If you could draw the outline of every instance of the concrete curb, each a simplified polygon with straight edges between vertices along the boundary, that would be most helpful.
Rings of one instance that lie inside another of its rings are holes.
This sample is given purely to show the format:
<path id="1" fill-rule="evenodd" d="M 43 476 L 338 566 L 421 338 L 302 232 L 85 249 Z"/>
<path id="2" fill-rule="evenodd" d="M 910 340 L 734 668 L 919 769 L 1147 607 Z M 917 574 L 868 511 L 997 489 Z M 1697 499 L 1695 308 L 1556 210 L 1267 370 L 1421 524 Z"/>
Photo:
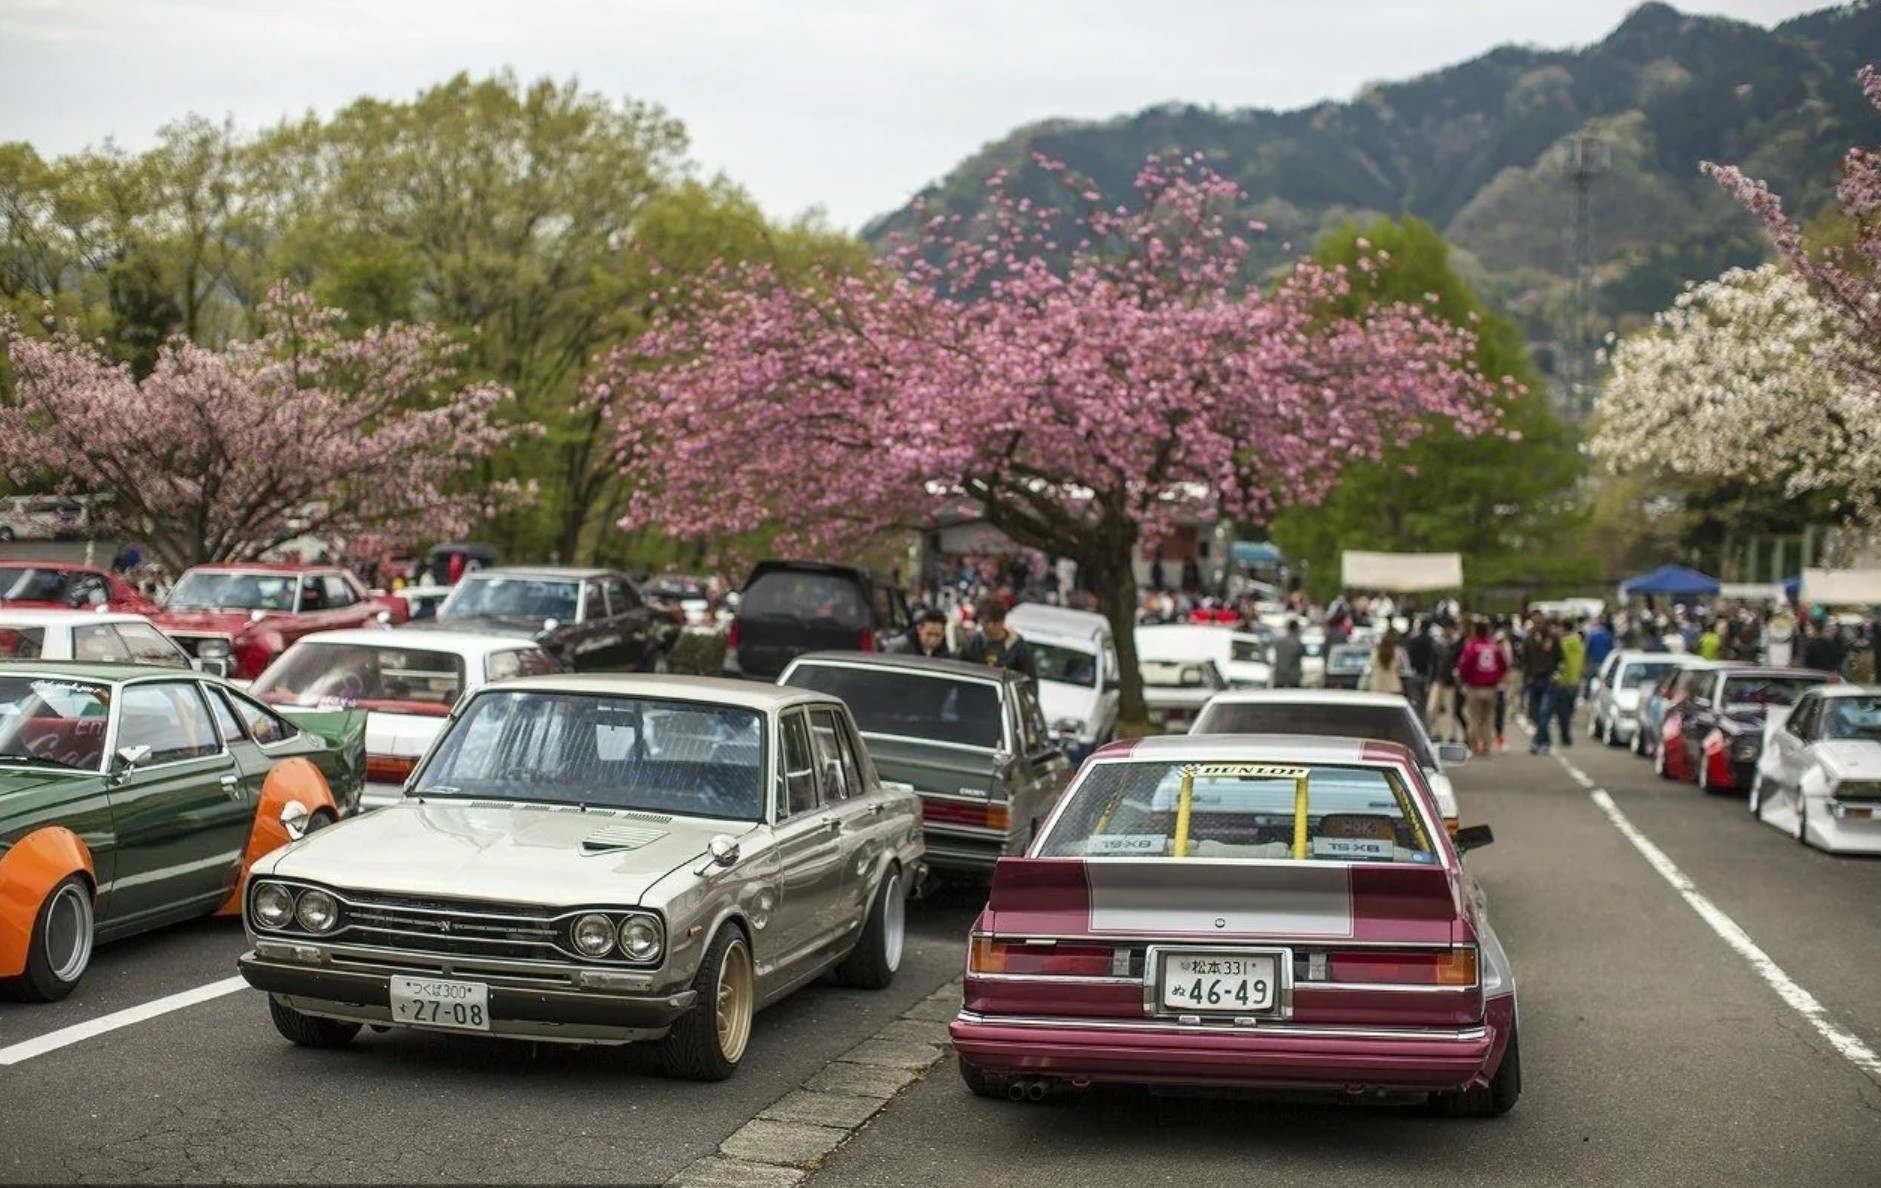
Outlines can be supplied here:
<path id="1" fill-rule="evenodd" d="M 696 1160 L 667 1182 L 667 1188 L 795 1188 L 909 1085 L 920 1079 L 946 1053 L 946 1020 L 953 1018 L 962 997 L 962 982 L 955 978 L 764 1109 L 722 1142 L 718 1154 Z"/>

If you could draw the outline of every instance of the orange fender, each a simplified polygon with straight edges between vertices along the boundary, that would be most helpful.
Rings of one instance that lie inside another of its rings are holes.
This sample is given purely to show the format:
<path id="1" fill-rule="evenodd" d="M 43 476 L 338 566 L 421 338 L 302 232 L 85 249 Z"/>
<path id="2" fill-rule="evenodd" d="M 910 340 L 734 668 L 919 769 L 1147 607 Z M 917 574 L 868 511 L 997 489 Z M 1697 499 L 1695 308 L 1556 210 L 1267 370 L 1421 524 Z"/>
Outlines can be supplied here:
<path id="1" fill-rule="evenodd" d="M 0 978 L 24 973 L 34 925 L 40 907 L 54 886 L 74 873 L 83 872 L 96 897 L 97 885 L 93 860 L 84 842 L 69 829 L 52 825 L 27 835 L 0 856 Z"/>
<path id="2" fill-rule="evenodd" d="M 280 821 L 281 810 L 290 802 L 301 803 L 311 814 L 324 809 L 335 821 L 339 816 L 339 810 L 324 775 L 314 763 L 304 758 L 292 758 L 276 764 L 265 779 L 236 886 L 217 912 L 218 916 L 240 915 L 248 872 L 259 859 L 293 840 Z"/>

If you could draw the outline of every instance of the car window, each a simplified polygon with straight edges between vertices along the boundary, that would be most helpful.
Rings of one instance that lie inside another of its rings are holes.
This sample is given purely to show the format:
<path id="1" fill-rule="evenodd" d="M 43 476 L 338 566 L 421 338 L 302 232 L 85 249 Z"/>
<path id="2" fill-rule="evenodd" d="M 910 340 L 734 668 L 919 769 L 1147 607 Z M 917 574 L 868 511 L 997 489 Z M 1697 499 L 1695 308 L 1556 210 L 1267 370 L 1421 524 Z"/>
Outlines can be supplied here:
<path id="1" fill-rule="evenodd" d="M 560 671 L 560 667 L 552 655 L 538 647 L 531 647 L 520 650 L 516 653 L 520 667 L 520 676 L 535 676 L 552 674 Z"/>
<path id="2" fill-rule="evenodd" d="M 782 726 L 783 731 L 786 802 L 781 816 L 796 815 L 814 810 L 818 805 L 818 791 L 814 757 L 805 715 L 801 713 L 791 713 L 784 718 Z"/>
<path id="3" fill-rule="evenodd" d="M 1004 744 L 1005 732 L 997 687 L 991 682 L 867 667 L 802 662 L 791 669 L 787 684 L 833 695 L 846 703 L 859 728 L 865 733 L 921 739 L 992 749 Z"/>
<path id="4" fill-rule="evenodd" d="M 1030 754 L 1046 746 L 1046 732 L 1042 711 L 1033 682 L 1025 681 L 1012 686 L 1016 693 L 1021 742 L 1025 753 Z"/>
<path id="5" fill-rule="evenodd" d="M 810 713 L 811 732 L 817 770 L 826 803 L 846 799 L 859 791 L 859 779 L 855 770 L 854 759 L 842 745 L 842 731 L 836 715 L 830 710 L 815 710 Z"/>
<path id="6" fill-rule="evenodd" d="M 337 609 L 356 605 L 359 600 L 351 585 L 339 574 L 327 574 L 322 577 L 321 581 L 326 603 L 328 609 Z"/>
<path id="7" fill-rule="evenodd" d="M 1677 666 L 1669 662 L 1630 662 L 1619 671 L 1617 684 L 1621 688 L 1633 688 L 1655 685 Z"/>
<path id="8" fill-rule="evenodd" d="M 1028 640 L 1028 647 L 1032 654 L 1037 671 L 1037 679 L 1042 682 L 1055 682 L 1093 688 L 1097 685 L 1097 655 L 1093 652 Z"/>
<path id="9" fill-rule="evenodd" d="M 127 662 L 130 658 L 130 653 L 114 628 L 109 624 L 90 624 L 73 628 L 73 656 L 76 660 L 94 662 Z"/>
<path id="10" fill-rule="evenodd" d="M 226 694 L 237 714 L 242 720 L 251 738 L 258 743 L 266 745 L 287 741 L 297 736 L 299 732 L 297 728 L 276 713 L 243 696 L 231 692 Z"/>
<path id="11" fill-rule="evenodd" d="M 219 753 L 223 742 L 199 689 L 191 682 L 129 685 L 122 693 L 117 741 L 118 748 L 143 746 L 151 749 L 144 765 L 181 761 Z"/>
<path id="12" fill-rule="evenodd" d="M 310 636 L 294 645 L 250 686 L 250 695 L 267 704 L 325 709 L 359 708 L 384 712 L 444 716 L 459 698 L 465 684 L 465 662 L 457 653 L 422 647 L 423 634 L 385 631 L 368 644 L 326 642 L 321 635 Z"/>
<path id="13" fill-rule="evenodd" d="M 442 618 L 488 615 L 557 620 L 564 623 L 574 621 L 580 585 L 569 580 L 498 575 L 468 576 L 461 580 L 438 612 Z"/>
<path id="14" fill-rule="evenodd" d="M 608 614 L 612 616 L 625 615 L 642 604 L 638 595 L 625 580 L 618 578 L 608 578 L 603 583 L 607 600 Z"/>
<path id="15" fill-rule="evenodd" d="M 154 627 L 146 623 L 127 622 L 116 624 L 115 629 L 129 657 L 135 662 L 183 668 L 189 668 L 189 658 L 178 646 Z"/>
<path id="16" fill-rule="evenodd" d="M 837 575 L 788 571 L 771 571 L 760 575 L 743 594 L 739 608 L 739 617 L 791 619 L 806 623 L 823 622 L 858 631 L 871 626 L 870 611 L 855 581 Z"/>
<path id="17" fill-rule="evenodd" d="M 494 682 L 508 679 L 522 675 L 521 651 L 516 650 L 492 652 L 487 656 L 484 664 L 486 681 Z"/>
<path id="18" fill-rule="evenodd" d="M 107 581 L 101 576 L 94 574 L 76 574 L 70 580 L 63 598 L 66 604 L 75 607 L 93 607 L 107 605 L 110 600 L 110 592 Z"/>
<path id="19" fill-rule="evenodd" d="M 1110 762 L 1093 764 L 1037 850 L 1039 857 L 1119 858 L 1168 857 L 1328 861 L 1430 864 L 1437 860 L 1433 829 L 1394 770 L 1356 765 L 1239 762 L 1191 763 L 1160 761 Z M 1296 813 L 1303 807 L 1306 829 L 1296 838 Z M 1303 781 L 1305 804 L 1297 804 Z"/>
<path id="20" fill-rule="evenodd" d="M 1829 699 L 1811 698 L 1810 702 L 1812 711 L 1812 728 L 1820 723 L 1820 736 L 1829 739 L 1863 739 L 1881 742 L 1881 695 L 1870 694 Z"/>
<path id="21" fill-rule="evenodd" d="M 1211 661 L 1202 660 L 1186 662 L 1145 660 L 1138 663 L 1143 685 L 1154 688 L 1203 688 L 1218 690 L 1227 688 L 1227 683 Z"/>
<path id="22" fill-rule="evenodd" d="M 1722 683 L 1722 702 L 1729 706 L 1769 705 L 1790 706 L 1805 689 L 1826 682 L 1827 677 L 1810 677 L 1794 675 L 1746 675 L 1727 677 Z"/>
<path id="23" fill-rule="evenodd" d="M 297 584 L 298 594 L 296 610 L 302 614 L 327 610 L 327 602 L 324 588 L 319 576 L 310 574 L 300 578 Z"/>
<path id="24" fill-rule="evenodd" d="M 223 743 L 233 743 L 242 740 L 245 736 L 243 729 L 227 699 L 219 688 L 211 687 L 206 690 L 212 716 Z"/>
<path id="25" fill-rule="evenodd" d="M 1192 730 L 1198 734 L 1264 734 L 1374 739 L 1397 743 L 1409 749 L 1421 768 L 1435 769 L 1438 765 L 1424 734 L 1408 706 L 1383 706 L 1359 704 L 1258 702 L 1254 703 L 1216 703 L 1205 708 Z"/>
<path id="26" fill-rule="evenodd" d="M 1803 740 L 1811 740 L 1814 736 L 1814 718 L 1821 699 L 1813 697 L 1806 697 L 1799 701 L 1787 722 L 1786 727 L 1790 733 Z"/>
<path id="27" fill-rule="evenodd" d="M 30 756 L 56 760 L 93 771 L 101 768 L 113 689 L 107 684 L 0 674 L 0 762 Z"/>
<path id="28" fill-rule="evenodd" d="M 36 659 L 42 655 L 45 632 L 43 628 L 0 627 L 0 659 Z"/>
<path id="29" fill-rule="evenodd" d="M 605 617 L 607 613 L 602 583 L 593 579 L 582 582 L 582 595 L 583 603 L 580 613 L 585 622 Z"/>

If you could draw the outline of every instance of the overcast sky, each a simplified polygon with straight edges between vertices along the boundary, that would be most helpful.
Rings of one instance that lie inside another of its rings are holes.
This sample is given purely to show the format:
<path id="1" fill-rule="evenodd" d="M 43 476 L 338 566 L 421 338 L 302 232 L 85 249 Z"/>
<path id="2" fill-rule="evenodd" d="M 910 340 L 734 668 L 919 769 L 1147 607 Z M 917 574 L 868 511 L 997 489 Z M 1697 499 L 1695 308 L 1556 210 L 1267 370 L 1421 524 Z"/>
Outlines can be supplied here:
<path id="1" fill-rule="evenodd" d="M 254 128 L 311 108 L 327 113 L 362 94 L 403 98 L 462 69 L 481 74 L 509 66 L 525 78 L 575 75 L 590 89 L 657 102 L 686 122 L 698 164 L 740 180 L 775 216 L 821 206 L 837 225 L 853 227 L 896 206 L 969 153 L 1023 123 L 1056 116 L 1102 118 L 1169 101 L 1288 108 L 1351 95 L 1365 82 L 1409 77 L 1511 42 L 1563 48 L 1601 39 L 1635 4 L 1625 0 L 751 0 L 0 0 L 0 139 L 25 139 L 50 156 L 113 138 L 131 148 L 146 146 L 160 125 L 191 110 Z M 1678 7 L 1769 24 L 1824 5 L 1794 0 L 1690 0 Z"/>

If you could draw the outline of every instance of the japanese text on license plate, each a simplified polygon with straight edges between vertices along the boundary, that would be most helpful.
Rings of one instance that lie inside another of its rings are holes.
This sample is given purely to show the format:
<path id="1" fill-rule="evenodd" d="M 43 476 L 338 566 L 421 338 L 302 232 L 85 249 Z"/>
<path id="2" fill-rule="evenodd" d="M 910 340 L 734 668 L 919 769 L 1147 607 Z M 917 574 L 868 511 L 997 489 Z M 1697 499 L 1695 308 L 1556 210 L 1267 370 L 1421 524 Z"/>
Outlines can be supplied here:
<path id="1" fill-rule="evenodd" d="M 1280 954 L 1273 952 L 1195 952 L 1162 954 L 1160 1002 L 1163 1009 L 1184 1013 L 1219 1012 L 1244 1014 L 1271 1011 L 1277 1004 L 1280 975 Z"/>
<path id="2" fill-rule="evenodd" d="M 390 980 L 390 1006 L 394 1021 L 416 1026 L 488 1032 L 490 1024 L 487 983 L 394 976 Z"/>

